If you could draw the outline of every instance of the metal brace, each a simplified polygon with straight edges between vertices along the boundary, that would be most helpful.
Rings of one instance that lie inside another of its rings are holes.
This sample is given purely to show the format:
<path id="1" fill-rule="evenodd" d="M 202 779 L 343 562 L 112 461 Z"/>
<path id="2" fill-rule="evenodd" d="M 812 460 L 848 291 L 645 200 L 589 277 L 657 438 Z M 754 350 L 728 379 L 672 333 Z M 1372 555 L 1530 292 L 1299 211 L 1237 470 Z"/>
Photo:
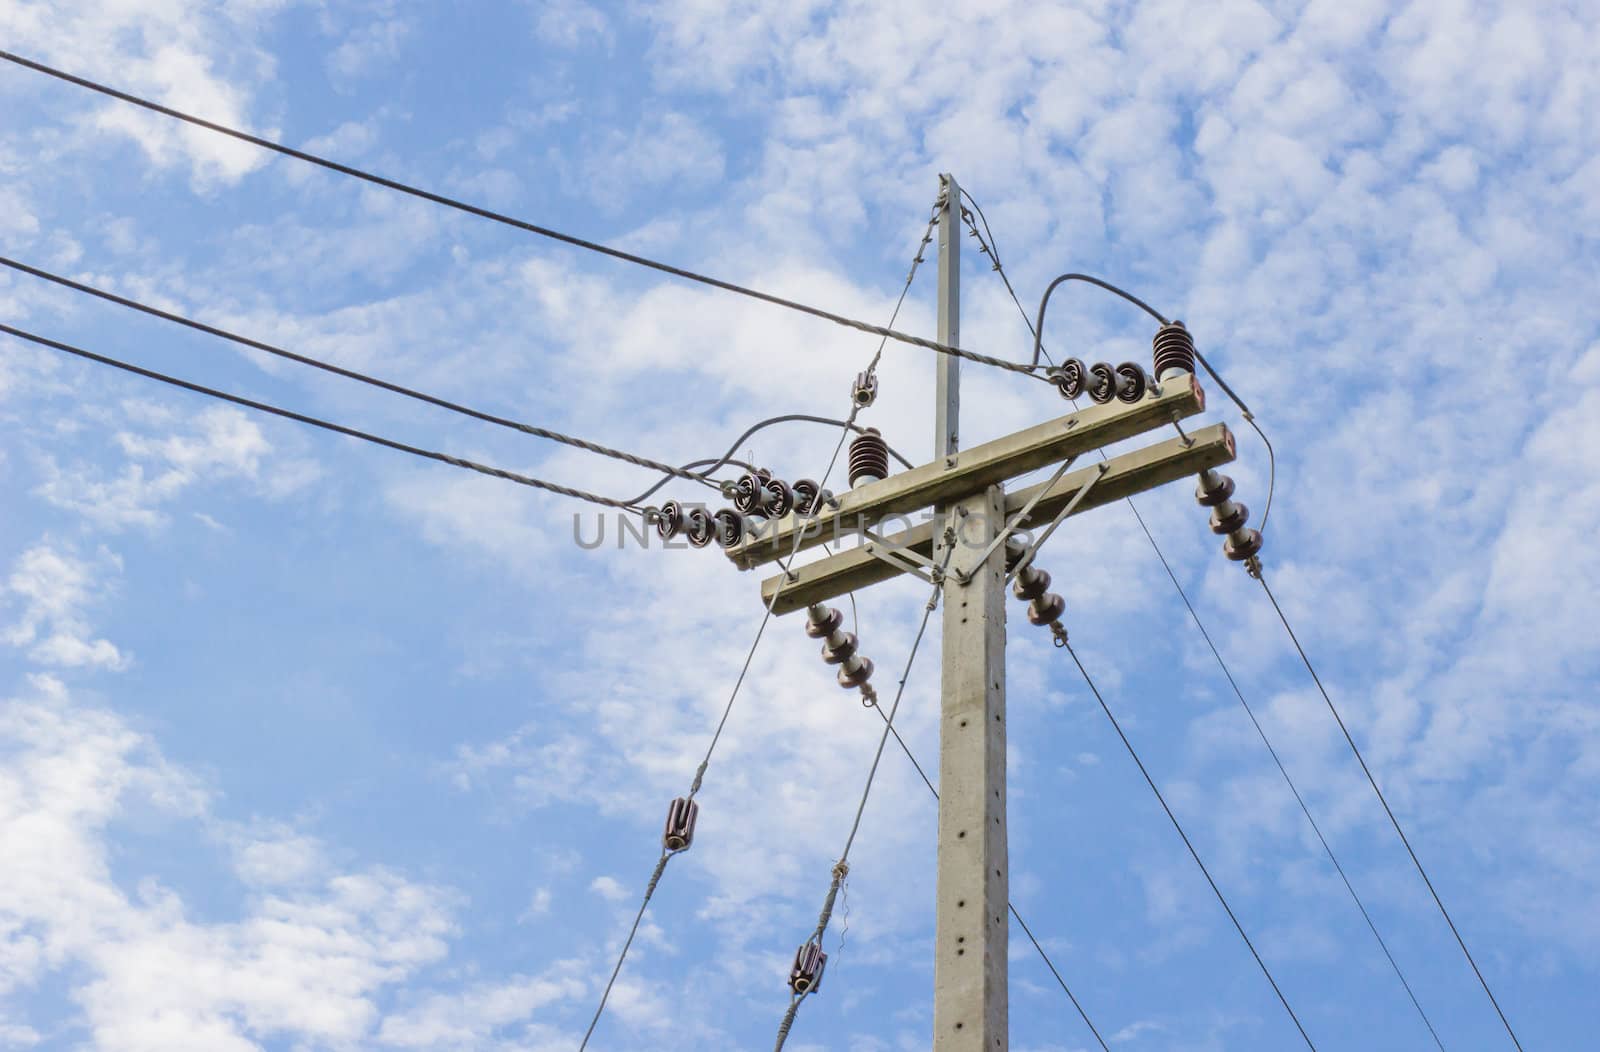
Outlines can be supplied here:
<path id="1" fill-rule="evenodd" d="M 904 572 L 910 573 L 933 585 L 941 584 L 945 576 L 944 568 L 908 548 L 895 545 L 877 533 L 863 529 L 862 534 L 866 539 L 863 549 L 866 553 Z"/>
<path id="2" fill-rule="evenodd" d="M 974 564 L 975 567 L 982 567 L 997 548 L 1001 545 L 1017 530 L 1020 524 L 1044 495 L 1050 491 L 1077 459 L 1075 455 L 1068 458 L 1059 466 L 1046 485 L 1040 488 L 1036 494 L 1017 512 L 991 542 Z M 956 578 L 963 587 L 969 585 L 976 575 L 956 570 Z"/>
<path id="3" fill-rule="evenodd" d="M 1088 478 L 1071 500 L 1056 515 L 1050 523 L 1024 552 L 1006 578 L 1008 583 L 1021 571 L 1030 565 L 1039 548 L 1045 543 L 1062 522 L 1074 511 L 1092 488 L 1111 467 L 1108 463 L 1102 462 L 1097 465 L 1098 470 Z"/>

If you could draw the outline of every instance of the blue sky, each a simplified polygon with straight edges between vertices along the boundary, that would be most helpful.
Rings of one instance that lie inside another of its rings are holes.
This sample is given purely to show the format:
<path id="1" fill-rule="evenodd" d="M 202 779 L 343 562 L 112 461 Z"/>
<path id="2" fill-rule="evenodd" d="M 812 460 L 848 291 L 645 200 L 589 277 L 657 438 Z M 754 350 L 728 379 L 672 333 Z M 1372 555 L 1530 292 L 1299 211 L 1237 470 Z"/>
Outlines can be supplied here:
<path id="1" fill-rule="evenodd" d="M 1279 472 L 1266 560 L 1276 588 L 1528 1050 L 1592 1045 L 1600 910 L 1600 664 L 1592 638 L 1600 613 L 1600 348 L 1592 306 L 1600 222 L 1600 29 L 1579 5 L 1313 3 L 721 4 L 116 3 L 0 4 L 2 46 L 220 120 L 565 230 L 876 321 L 886 321 L 945 169 L 980 199 L 1025 306 L 1062 270 L 1100 273 L 1186 321 L 1277 442 Z M 0 347 L 0 847 L 0 1049 L 575 1049 L 649 872 L 666 803 L 686 789 L 760 616 L 757 582 L 715 553 L 576 547 L 573 503 L 230 408 L 4 338 Z M 716 454 L 752 421 L 780 411 L 840 415 L 875 339 L 572 250 L 263 154 L 8 66 L 0 70 L 0 243 L 12 257 L 498 413 L 675 461 Z M 1067 598 L 1071 636 L 1321 1049 L 1418 1050 L 1430 1041 L 1125 507 L 1068 523 L 1039 557 Z M 1012 896 L 1117 1050 L 1276 1050 L 1298 1046 L 1284 1014 L 1071 667 L 1014 609 L 1009 645 Z M 765 1048 L 785 1007 L 788 958 L 813 924 L 881 726 L 833 681 L 794 617 L 773 623 L 706 778 L 698 843 L 669 868 L 592 1048 Z M 1451 1052 L 1511 1047 L 1258 589 L 1222 555 L 1183 483 L 1139 503 Z M 904 757 L 888 755 L 864 819 L 823 993 L 804 1004 L 789 1050 L 927 1048 L 931 1026 L 934 807 Z M 8 322 L 188 378 L 587 489 L 636 493 L 649 475 L 289 366 L 5 272 L 0 313 Z M 1077 287 L 1054 301 L 1046 344 L 1090 360 L 1144 358 L 1152 325 L 1122 303 Z M 1014 932 L 1012 1049 L 1088 1050 L 1093 1039 Z M 917 461 L 930 448 L 931 357 L 891 344 L 869 422 Z M 969 445 L 1063 411 L 1046 388 L 976 367 L 965 372 L 963 438 Z M 1025 357 L 1028 333 L 986 262 L 968 252 L 962 341 L 991 355 Z M 924 586 L 900 580 L 858 596 L 862 644 L 889 680 L 910 646 Z M 755 459 L 795 478 L 822 467 L 833 430 L 793 424 L 749 442 Z M 937 630 L 914 671 L 899 722 L 925 763 L 937 754 Z M 1252 508 L 1266 498 L 1264 451 L 1247 439 L 1232 473 Z M 932 265 L 913 286 L 900 327 L 933 334 Z M 1245 427 L 1214 390 L 1209 418 Z"/>

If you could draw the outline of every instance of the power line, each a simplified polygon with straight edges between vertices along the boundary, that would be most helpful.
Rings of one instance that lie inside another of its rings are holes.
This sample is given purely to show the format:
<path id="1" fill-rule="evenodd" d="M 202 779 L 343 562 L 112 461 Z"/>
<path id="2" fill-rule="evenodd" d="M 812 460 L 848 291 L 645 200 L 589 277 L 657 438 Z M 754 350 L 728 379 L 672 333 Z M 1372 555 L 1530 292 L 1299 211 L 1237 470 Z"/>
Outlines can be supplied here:
<path id="1" fill-rule="evenodd" d="M 887 741 L 890 735 L 917 654 L 942 590 L 942 584 L 937 582 L 924 606 L 923 615 L 911 647 L 878 743 L 852 824 L 841 853 L 832 869 L 832 881 L 810 941 L 820 945 L 830 919 L 834 900 L 844 876 L 848 874 L 848 858 L 858 833 Z M 774 1052 L 781 1052 L 800 1006 L 815 989 L 814 985 L 793 994 L 778 1029 Z M 952 532 L 947 534 L 948 541 L 940 572 L 940 580 L 956 548 Z"/>
<path id="2" fill-rule="evenodd" d="M 568 487 L 497 467 L 399 442 L 370 433 L 208 387 L 135 365 L 0 323 L 0 331 L 22 340 L 196 393 L 399 451 L 530 487 L 612 508 L 636 512 L 627 502 Z"/>
<path id="3" fill-rule="evenodd" d="M 1198 629 L 1300 808 L 1315 835 L 1366 923 L 1440 1052 L 1445 1052 L 1443 1043 L 1415 994 L 1411 986 L 1314 817 L 1226 663 L 1140 513 L 1130 498 L 1128 503 Z"/>
<path id="4" fill-rule="evenodd" d="M 552 229 L 300 150 L 173 108 L 0 49 L 0 59 L 144 109 L 285 156 L 403 194 L 533 234 L 687 280 L 896 341 L 1042 380 L 1028 365 L 973 352 L 841 315 L 807 304 L 720 279 Z"/>
<path id="5" fill-rule="evenodd" d="M 1269 586 L 1263 573 L 1258 578 L 1267 596 L 1340 729 L 1345 739 L 1434 901 L 1518 1052 L 1523 1052 L 1518 1038 L 1425 869 L 1347 727 Z"/>
<path id="6" fill-rule="evenodd" d="M 1038 953 L 1085 1024 L 1090 1030 L 1104 1052 L 1110 1052 L 1106 1042 L 1064 979 L 1046 950 L 1036 937 L 1014 904 L 1008 901 L 1008 909 Z M 906 757 L 910 762 L 936 802 L 940 799 L 938 791 L 901 735 L 876 704 L 869 706 L 883 719 Z"/>
<path id="7" fill-rule="evenodd" d="M 980 252 L 988 255 L 992 262 L 992 268 L 1000 277 L 1009 295 L 1026 322 L 1027 316 L 1009 279 L 999 256 L 997 243 L 979 202 L 965 187 L 961 187 L 961 193 L 972 206 L 987 238 L 980 234 L 970 213 L 963 209 L 963 217 L 967 219 L 970 232 L 980 245 Z M 1049 364 L 1054 367 L 1054 362 L 1041 345 L 1039 349 Z M 1037 367 L 1037 356 L 1033 362 Z"/>
<path id="8" fill-rule="evenodd" d="M 1208 883 L 1296 1027 L 1307 1046 L 1315 1052 L 1315 1046 L 1278 984 L 1196 850 L 1179 821 L 1154 781 L 1070 643 L 1063 642 L 1064 646 L 1108 719 Z"/>
<path id="9" fill-rule="evenodd" d="M 123 296 L 1 255 L 1 265 L 68 289 L 224 340 L 397 394 L 475 419 L 666 474 L 715 487 L 705 476 L 655 460 L 537 426 L 502 417 L 354 370 L 304 355 Z"/>

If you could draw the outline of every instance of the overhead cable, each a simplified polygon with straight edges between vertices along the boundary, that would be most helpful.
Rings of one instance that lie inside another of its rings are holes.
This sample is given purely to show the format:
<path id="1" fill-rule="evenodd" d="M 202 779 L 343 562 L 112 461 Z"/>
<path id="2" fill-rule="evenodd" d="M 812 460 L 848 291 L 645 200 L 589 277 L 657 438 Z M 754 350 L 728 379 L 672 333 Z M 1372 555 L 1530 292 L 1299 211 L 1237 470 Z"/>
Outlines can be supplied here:
<path id="1" fill-rule="evenodd" d="M 25 341 L 206 396 L 399 451 L 519 484 L 611 508 L 636 511 L 628 502 L 561 485 L 493 466 L 392 440 L 384 437 L 191 382 L 0 323 L 0 331 Z"/>
<path id="2" fill-rule="evenodd" d="M 109 97 L 285 156 L 403 194 L 533 234 L 687 280 L 896 341 L 1027 376 L 1037 375 L 1029 365 L 982 354 L 844 316 L 827 310 L 639 255 L 517 218 L 307 152 L 197 116 L 1 49 L 0 59 Z"/>
<path id="3" fill-rule="evenodd" d="M 482 421 L 680 478 L 715 487 L 705 476 L 655 460 L 544 428 L 496 415 L 354 370 L 304 355 L 120 295 L 1 255 L 0 265 L 80 293 L 280 358 L 327 372 Z"/>
<path id="4" fill-rule="evenodd" d="M 1520 1041 L 1435 887 L 1386 798 L 1336 706 L 1268 584 L 1264 573 L 1256 576 L 1319 691 L 1387 816 L 1471 968 L 1518 1052 L 1522 1052 Z"/>

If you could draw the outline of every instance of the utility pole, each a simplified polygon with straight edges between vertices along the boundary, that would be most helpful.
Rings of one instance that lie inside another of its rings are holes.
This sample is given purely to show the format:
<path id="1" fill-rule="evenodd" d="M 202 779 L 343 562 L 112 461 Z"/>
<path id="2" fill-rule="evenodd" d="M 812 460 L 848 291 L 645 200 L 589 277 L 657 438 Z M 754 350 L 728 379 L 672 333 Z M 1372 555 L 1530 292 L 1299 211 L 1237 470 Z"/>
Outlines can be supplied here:
<path id="1" fill-rule="evenodd" d="M 1006 1052 L 1008 1045 L 1008 984 L 1009 874 L 1006 815 L 1005 599 L 1008 543 L 1018 531 L 1057 526 L 1066 518 L 1234 460 L 1234 436 L 1219 423 L 1069 472 L 1077 456 L 1204 412 L 1205 398 L 1192 373 L 1169 374 L 1160 386 L 1103 401 L 969 449 L 959 450 L 959 358 L 941 354 L 937 362 L 934 461 L 839 493 L 826 517 L 806 517 L 792 511 L 726 550 L 742 570 L 857 533 L 866 542 L 762 581 L 762 597 L 775 615 L 788 614 L 908 572 L 940 587 L 944 606 L 940 741 L 933 1052 Z M 938 339 L 959 348 L 960 193 L 954 177 L 945 174 L 938 234 Z M 873 531 L 884 520 L 932 506 L 935 518 L 886 537 Z M 1007 494 L 1005 481 L 1049 465 L 1060 465 L 1050 480 Z"/>
<path id="2" fill-rule="evenodd" d="M 933 1052 L 1005 1052 L 1008 1046 L 1007 1012 L 1008 880 L 1006 792 L 1004 545 L 990 546 L 1004 521 L 1003 493 L 998 482 L 951 504 L 947 510 L 955 537 L 938 542 L 936 562 L 949 561 L 943 584 L 943 642 L 940 738 L 940 793 L 937 858 L 934 1024 Z M 961 200 L 955 178 L 944 174 L 944 205 L 939 222 L 937 331 L 940 342 L 959 347 Z M 944 354 L 937 360 L 937 457 L 952 458 L 959 446 L 959 358 Z"/>

